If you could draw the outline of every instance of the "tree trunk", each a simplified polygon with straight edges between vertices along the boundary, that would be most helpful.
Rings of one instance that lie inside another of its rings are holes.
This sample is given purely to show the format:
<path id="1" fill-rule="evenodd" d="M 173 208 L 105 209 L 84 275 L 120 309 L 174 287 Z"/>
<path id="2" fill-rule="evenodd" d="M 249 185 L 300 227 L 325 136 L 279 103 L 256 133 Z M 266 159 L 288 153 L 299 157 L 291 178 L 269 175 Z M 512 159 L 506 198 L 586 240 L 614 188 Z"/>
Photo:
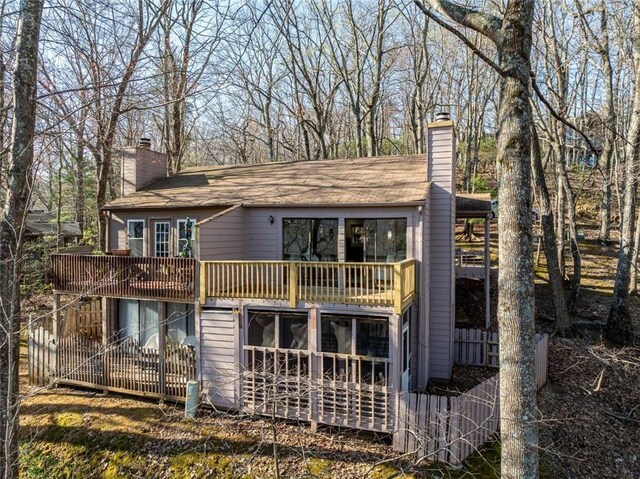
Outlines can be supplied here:
<path id="1" fill-rule="evenodd" d="M 534 1 L 520 1 L 508 2 L 502 26 L 502 39 L 498 47 L 500 66 L 506 74 L 501 78 L 498 120 L 497 162 L 500 166 L 499 191 L 499 249 L 500 253 L 498 313 L 501 375 L 500 400 L 501 439 L 501 474 L 503 478 L 536 478 L 538 470 L 538 437 L 536 405 L 534 283 L 532 250 L 531 195 L 531 133 L 532 119 L 529 90 L 531 37 Z"/>
<path id="2" fill-rule="evenodd" d="M 22 0 L 20 7 L 20 15 L 17 32 L 16 61 L 13 82 L 13 103 L 14 107 L 11 137 L 12 148 L 9 161 L 8 188 L 2 218 L 0 222 L 0 301 L 3 306 L 3 313 L 0 317 L 0 479 L 18 478 L 19 378 L 20 336 L 20 269 L 22 241 L 33 163 L 33 144 L 36 115 L 36 94 L 39 34 L 43 4 L 42 0 Z"/>
<path id="3" fill-rule="evenodd" d="M 626 142 L 626 155 L 623 206 L 617 268 L 612 301 L 607 323 L 606 334 L 610 340 L 623 344 L 629 343 L 633 338 L 633 323 L 631 319 L 628 304 L 634 234 L 637 181 L 637 174 L 640 152 L 640 0 L 636 0 L 634 4 L 633 13 L 634 22 L 632 35 L 635 85 L 632 109 Z"/>
<path id="4" fill-rule="evenodd" d="M 630 281 L 629 293 L 636 293 L 638 290 L 638 269 L 640 266 L 639 260 L 640 244 L 640 216 L 639 214 L 636 220 L 633 252 L 631 264 Z"/>
<path id="5" fill-rule="evenodd" d="M 564 334 L 570 329 L 571 319 L 568 313 L 564 291 L 564 279 L 560 271 L 557 254 L 553 211 L 544 175 L 538 136 L 534 126 L 532 133 L 532 172 L 534 187 L 540 210 L 541 222 L 543 234 L 542 238 L 547 264 L 547 268 L 553 300 L 556 319 L 556 329 L 560 334 Z"/>

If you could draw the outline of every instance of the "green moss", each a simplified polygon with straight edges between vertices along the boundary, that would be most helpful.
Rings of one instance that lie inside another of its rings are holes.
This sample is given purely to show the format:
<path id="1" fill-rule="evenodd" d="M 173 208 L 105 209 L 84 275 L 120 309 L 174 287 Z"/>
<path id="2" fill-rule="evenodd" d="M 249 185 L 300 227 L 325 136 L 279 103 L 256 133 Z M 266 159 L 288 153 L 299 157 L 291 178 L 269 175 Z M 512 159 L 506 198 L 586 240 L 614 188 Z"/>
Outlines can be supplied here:
<path id="1" fill-rule="evenodd" d="M 234 472 L 234 459 L 228 455 L 214 454 L 203 454 L 195 452 L 185 452 L 172 457 L 170 460 L 170 467 L 171 477 L 176 479 L 180 478 L 189 477 L 196 479 L 212 477 L 229 478 L 239 477 Z"/>
<path id="2" fill-rule="evenodd" d="M 400 475 L 400 471 L 391 465 L 389 464 L 380 464 L 382 465 L 375 466 L 370 475 L 370 479 L 389 479 L 398 477 Z M 413 477 L 411 476 L 403 476 L 406 477 Z"/>
<path id="3" fill-rule="evenodd" d="M 331 462 L 325 459 L 311 458 L 308 462 L 307 467 L 307 471 L 310 476 L 318 478 L 323 477 L 327 477 L 331 469 Z"/>

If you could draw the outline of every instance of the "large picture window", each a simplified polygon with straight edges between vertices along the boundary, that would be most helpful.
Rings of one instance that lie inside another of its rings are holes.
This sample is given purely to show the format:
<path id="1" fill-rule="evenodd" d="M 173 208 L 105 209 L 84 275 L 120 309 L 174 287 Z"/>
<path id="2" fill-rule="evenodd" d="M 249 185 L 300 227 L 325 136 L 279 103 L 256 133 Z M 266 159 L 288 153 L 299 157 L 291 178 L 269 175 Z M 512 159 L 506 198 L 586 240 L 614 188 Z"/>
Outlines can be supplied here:
<path id="1" fill-rule="evenodd" d="M 349 219 L 345 221 L 347 243 L 346 248 L 346 255 L 347 261 L 364 262 L 398 262 L 407 258 L 407 218 L 397 218 L 379 219 Z"/>
<path id="2" fill-rule="evenodd" d="M 338 261 L 338 219 L 290 218 L 284 218 L 283 223 L 283 259 L 295 261 Z"/>
<path id="3" fill-rule="evenodd" d="M 128 247 L 131 251 L 131 256 L 144 256 L 144 238 L 145 224 L 144 220 L 128 220 L 127 225 L 127 239 Z"/>

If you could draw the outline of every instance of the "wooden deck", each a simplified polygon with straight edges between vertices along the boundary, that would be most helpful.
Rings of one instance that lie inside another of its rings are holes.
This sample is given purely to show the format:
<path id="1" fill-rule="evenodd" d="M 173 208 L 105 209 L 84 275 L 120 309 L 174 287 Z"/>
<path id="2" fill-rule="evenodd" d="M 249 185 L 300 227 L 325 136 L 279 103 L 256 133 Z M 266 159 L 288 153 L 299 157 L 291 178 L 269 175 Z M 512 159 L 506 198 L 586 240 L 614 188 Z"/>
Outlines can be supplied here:
<path id="1" fill-rule="evenodd" d="M 456 274 L 456 278 L 484 279 L 486 275 L 485 260 L 485 253 L 482 251 L 465 251 L 457 250 L 455 256 Z"/>
<path id="2" fill-rule="evenodd" d="M 133 257 L 57 254 L 52 256 L 54 291 L 58 293 L 74 293 L 87 295 L 122 298 L 147 299 L 181 302 L 195 302 L 195 260 L 187 258 Z"/>
<path id="3" fill-rule="evenodd" d="M 392 307 L 397 314 L 413 301 L 416 294 L 416 260 L 406 260 L 398 263 L 301 262 L 289 261 L 206 261 L 201 263 L 200 301 L 204 302 L 209 298 L 233 298 L 266 299 L 288 301 L 292 307 L 296 307 L 298 302 L 351 304 Z"/>

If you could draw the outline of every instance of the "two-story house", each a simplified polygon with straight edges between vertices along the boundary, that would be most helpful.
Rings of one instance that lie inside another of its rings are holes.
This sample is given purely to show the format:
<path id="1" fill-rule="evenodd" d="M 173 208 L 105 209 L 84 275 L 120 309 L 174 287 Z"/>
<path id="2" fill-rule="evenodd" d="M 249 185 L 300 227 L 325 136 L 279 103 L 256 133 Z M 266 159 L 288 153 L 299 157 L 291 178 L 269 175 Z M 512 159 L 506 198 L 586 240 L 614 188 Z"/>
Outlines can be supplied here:
<path id="1" fill-rule="evenodd" d="M 106 205 L 108 250 L 105 256 L 55 255 L 55 312 L 67 294 L 102 297 L 101 338 L 60 337 L 56 371 L 60 381 L 160 397 L 182 398 L 187 380 L 198 380 L 203 401 L 213 405 L 316 422 L 383 431 L 392 430 L 398 392 L 424 389 L 430 379 L 448 380 L 452 371 L 456 268 L 485 277 L 489 262 L 456 258 L 455 216 L 491 218 L 490 198 L 459 198 L 456 208 L 455 165 L 456 141 L 452 122 L 446 119 L 428 126 L 428 154 L 419 155 L 188 168 L 166 178 L 166 158 L 146 145 L 125 149 L 122 166 L 122 197 Z M 63 315 L 57 312 L 55 332 L 63 331 Z"/>

